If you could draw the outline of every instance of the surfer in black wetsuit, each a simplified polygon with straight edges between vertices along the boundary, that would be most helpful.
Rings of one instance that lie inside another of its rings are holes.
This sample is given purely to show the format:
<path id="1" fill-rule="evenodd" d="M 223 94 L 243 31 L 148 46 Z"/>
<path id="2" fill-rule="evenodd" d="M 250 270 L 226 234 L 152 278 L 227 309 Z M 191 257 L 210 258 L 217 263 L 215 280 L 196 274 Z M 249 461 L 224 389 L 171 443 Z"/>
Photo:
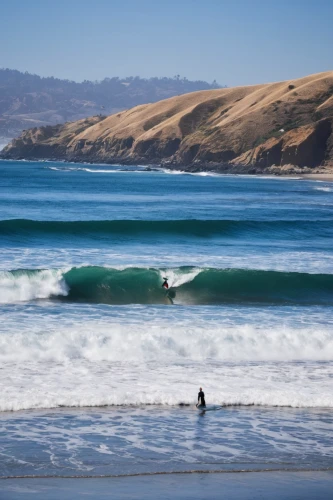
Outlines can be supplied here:
<path id="1" fill-rule="evenodd" d="M 200 386 L 200 390 L 198 394 L 198 402 L 197 407 L 200 404 L 200 405 L 205 407 L 206 405 L 205 401 L 205 397 L 204 392 L 203 392 L 201 387 Z M 200 403 L 199 402 L 200 400 Z"/>
<path id="2" fill-rule="evenodd" d="M 168 289 L 169 287 L 168 283 L 168 279 L 167 278 L 163 278 L 164 281 L 162 285 L 163 288 Z"/>

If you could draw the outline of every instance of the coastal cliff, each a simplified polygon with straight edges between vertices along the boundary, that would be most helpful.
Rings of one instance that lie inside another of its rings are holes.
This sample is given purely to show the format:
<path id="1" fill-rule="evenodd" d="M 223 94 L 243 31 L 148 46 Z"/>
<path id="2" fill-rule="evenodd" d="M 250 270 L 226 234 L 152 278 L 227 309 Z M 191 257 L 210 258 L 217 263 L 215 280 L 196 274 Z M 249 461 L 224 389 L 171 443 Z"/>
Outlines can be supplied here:
<path id="1" fill-rule="evenodd" d="M 275 83 L 195 92 L 140 106 L 106 117 L 95 117 L 61 125 L 36 128 L 24 131 L 19 138 L 13 140 L 1 153 L 1 158 L 54 159 L 60 160 L 132 164 L 136 163 L 164 165 L 171 168 L 181 168 L 191 170 L 211 169 L 228 172 L 247 172 L 254 173 L 265 171 L 276 173 L 283 171 L 328 171 L 333 170 L 333 70 L 294 80 Z"/>

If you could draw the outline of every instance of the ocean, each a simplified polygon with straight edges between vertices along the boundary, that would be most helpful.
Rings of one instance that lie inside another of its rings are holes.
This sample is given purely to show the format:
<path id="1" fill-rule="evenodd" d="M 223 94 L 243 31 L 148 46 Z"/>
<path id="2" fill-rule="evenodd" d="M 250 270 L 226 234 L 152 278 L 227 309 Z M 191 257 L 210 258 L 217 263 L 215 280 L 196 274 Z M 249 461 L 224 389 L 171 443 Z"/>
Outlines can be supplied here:
<path id="1" fill-rule="evenodd" d="M 333 378 L 333 183 L 294 178 L 220 175 L 207 173 L 192 174 L 142 166 L 92 165 L 51 162 L 0 161 L 0 477 L 34 476 L 104 476 L 218 470 L 324 470 L 332 468 Z M 203 387 L 207 404 L 217 409 L 204 412 L 195 409 L 199 387 Z M 162 288 L 163 277 L 168 278 L 169 290 Z"/>

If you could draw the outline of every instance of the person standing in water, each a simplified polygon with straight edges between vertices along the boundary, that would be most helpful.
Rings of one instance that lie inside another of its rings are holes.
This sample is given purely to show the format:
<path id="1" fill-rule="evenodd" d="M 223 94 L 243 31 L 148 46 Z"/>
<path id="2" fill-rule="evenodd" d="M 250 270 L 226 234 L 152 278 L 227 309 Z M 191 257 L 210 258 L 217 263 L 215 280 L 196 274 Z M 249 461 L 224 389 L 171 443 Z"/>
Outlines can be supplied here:
<path id="1" fill-rule="evenodd" d="M 198 394 L 198 402 L 196 406 L 198 406 L 200 403 L 200 406 L 204 406 L 205 408 L 206 404 L 205 401 L 205 397 L 204 393 L 202 389 L 202 387 L 201 386 Z"/>

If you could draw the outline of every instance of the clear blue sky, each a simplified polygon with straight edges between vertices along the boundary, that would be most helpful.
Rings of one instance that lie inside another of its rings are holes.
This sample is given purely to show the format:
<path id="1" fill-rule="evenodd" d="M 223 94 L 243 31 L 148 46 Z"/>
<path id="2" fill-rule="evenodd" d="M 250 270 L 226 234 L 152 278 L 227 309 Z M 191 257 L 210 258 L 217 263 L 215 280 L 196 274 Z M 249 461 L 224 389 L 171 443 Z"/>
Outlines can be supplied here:
<path id="1" fill-rule="evenodd" d="M 54 76 L 81 81 L 85 79 L 98 80 L 108 76 L 172 76 L 179 74 L 190 79 L 216 80 L 229 86 L 282 80 L 333 69 L 333 0 L 128 0 L 4 0 L 1 5 L 0 56 L 0 66 L 27 71 L 45 76 Z"/>

